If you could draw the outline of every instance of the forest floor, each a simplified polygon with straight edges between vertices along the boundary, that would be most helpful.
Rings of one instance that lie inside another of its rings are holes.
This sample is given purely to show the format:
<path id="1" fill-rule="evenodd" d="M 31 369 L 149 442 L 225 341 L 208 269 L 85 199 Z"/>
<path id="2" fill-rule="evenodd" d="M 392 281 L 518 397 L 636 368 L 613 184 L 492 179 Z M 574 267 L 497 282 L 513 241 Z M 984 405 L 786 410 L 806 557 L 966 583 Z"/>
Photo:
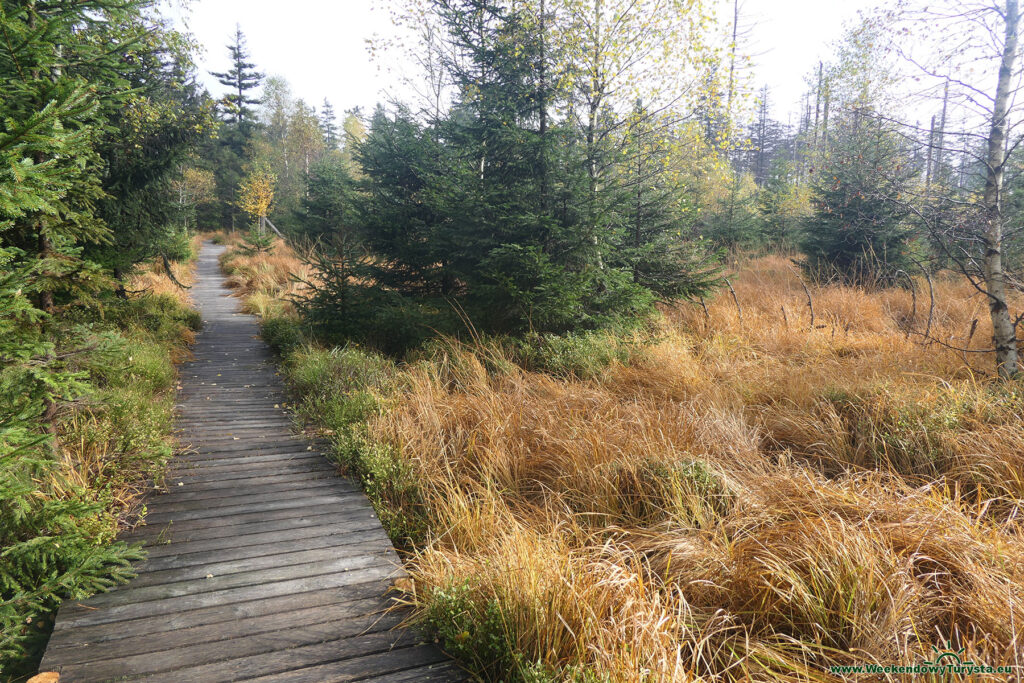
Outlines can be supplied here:
<path id="1" fill-rule="evenodd" d="M 281 243 L 271 255 L 228 254 L 224 261 L 249 310 L 265 316 L 264 335 L 284 351 L 283 369 L 304 417 L 333 440 L 336 457 L 362 481 L 413 575 L 408 598 L 448 651 L 484 677 L 535 681 L 840 680 L 832 666 L 922 665 L 948 649 L 979 666 L 1021 666 L 1020 622 L 1024 611 L 1024 538 L 1018 513 L 1024 494 L 1024 386 L 993 380 L 986 302 L 969 284 L 951 275 L 935 277 L 933 303 L 923 279 L 910 288 L 873 290 L 837 285 L 805 287 L 788 257 L 766 256 L 739 261 L 732 284 L 706 304 L 666 308 L 649 330 L 629 338 L 598 334 L 536 341 L 530 350 L 499 339 L 441 340 L 397 363 L 354 345 L 332 348 L 303 341 L 287 296 L 298 286 L 288 276 L 306 267 Z M 932 343 L 919 335 L 929 325 Z"/>

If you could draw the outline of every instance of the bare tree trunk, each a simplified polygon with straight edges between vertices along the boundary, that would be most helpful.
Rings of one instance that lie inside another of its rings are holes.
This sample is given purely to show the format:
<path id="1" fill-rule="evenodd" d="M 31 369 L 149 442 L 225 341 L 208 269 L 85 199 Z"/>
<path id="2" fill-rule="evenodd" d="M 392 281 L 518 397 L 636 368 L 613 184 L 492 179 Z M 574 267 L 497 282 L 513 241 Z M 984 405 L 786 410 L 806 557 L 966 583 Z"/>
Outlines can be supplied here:
<path id="1" fill-rule="evenodd" d="M 601 0 L 594 3 L 594 42 L 590 77 L 591 85 L 588 101 L 588 116 L 586 140 L 587 148 L 587 163 L 589 179 L 589 196 L 590 206 L 589 227 L 592 231 L 591 240 L 595 250 L 596 264 L 599 270 L 604 270 L 603 258 L 600 251 L 597 233 L 597 205 L 598 183 L 597 154 L 596 150 L 598 117 L 604 89 L 600 61 L 602 5 Z"/>
<path id="2" fill-rule="evenodd" d="M 932 169 L 935 134 L 935 116 L 933 115 L 931 119 L 928 141 L 926 160 L 926 171 L 925 182 L 926 194 L 930 189 L 932 178 Z"/>
<path id="3" fill-rule="evenodd" d="M 815 96 L 815 112 L 813 136 L 813 145 L 816 154 L 818 150 L 819 134 L 819 123 L 821 110 L 823 78 L 823 62 L 819 60 L 819 66 L 818 77 Z"/>
<path id="4" fill-rule="evenodd" d="M 831 88 L 830 83 L 826 83 L 824 96 L 822 120 L 822 148 L 827 148 L 828 142 L 828 132 L 829 120 L 830 104 Z"/>
<path id="5" fill-rule="evenodd" d="M 931 175 L 933 183 L 939 179 L 939 172 L 944 156 L 944 138 L 946 126 L 947 111 L 949 94 L 949 79 L 947 78 L 945 85 L 943 99 L 943 104 L 939 121 L 938 126 L 935 132 L 936 139 L 935 143 L 936 147 L 933 157 L 933 167 Z"/>
<path id="6" fill-rule="evenodd" d="M 735 68 L 738 36 L 739 4 L 739 0 L 734 0 L 733 5 L 732 41 L 730 47 L 730 56 L 727 97 L 726 114 L 729 120 L 728 123 L 731 129 L 732 118 L 731 120 L 735 85 Z"/>
<path id="7" fill-rule="evenodd" d="M 539 73 L 539 91 L 538 95 L 540 152 L 540 198 L 541 210 L 546 213 L 548 205 L 547 132 L 548 123 L 547 112 L 546 48 L 547 44 L 546 37 L 546 0 L 541 0 L 539 8 L 539 30 L 540 48 L 538 65 Z"/>
<path id="8" fill-rule="evenodd" d="M 1005 38 L 987 145 L 986 180 L 983 201 L 987 214 L 987 223 L 985 233 L 985 279 L 993 328 L 996 359 L 999 375 L 1004 378 L 1014 377 L 1019 371 L 1016 330 L 1007 305 L 1006 278 L 1003 268 L 1001 247 L 1003 240 L 1001 206 L 1001 194 L 1005 161 L 1005 148 L 1007 125 L 1007 113 L 1011 86 L 1010 82 L 1017 51 L 1019 15 L 1018 0 L 1006 0 L 1005 23 Z"/>

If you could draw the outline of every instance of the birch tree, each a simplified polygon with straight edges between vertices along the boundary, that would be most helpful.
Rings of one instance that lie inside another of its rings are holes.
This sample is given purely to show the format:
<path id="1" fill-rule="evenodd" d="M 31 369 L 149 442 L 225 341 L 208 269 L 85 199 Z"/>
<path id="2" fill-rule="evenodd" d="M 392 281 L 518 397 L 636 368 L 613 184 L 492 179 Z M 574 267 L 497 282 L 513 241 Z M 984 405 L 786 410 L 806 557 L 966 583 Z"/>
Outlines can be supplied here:
<path id="1" fill-rule="evenodd" d="M 968 2 L 946 1 L 925 5 L 903 2 L 896 17 L 899 22 L 892 49 L 904 60 L 914 78 L 922 82 L 921 91 L 943 101 L 943 119 L 948 113 L 966 121 L 962 131 L 943 130 L 943 135 L 930 141 L 937 155 L 960 150 L 943 150 L 944 140 L 974 139 L 977 152 L 963 151 L 974 155 L 981 175 L 975 191 L 946 192 L 938 197 L 934 188 L 918 213 L 945 257 L 986 297 L 993 330 L 993 348 L 998 374 L 1004 378 L 1015 377 L 1020 371 L 1017 333 L 1024 315 L 1010 310 L 1010 291 L 1023 289 L 1020 277 L 1008 271 L 1003 259 L 1006 242 L 1021 229 L 1009 226 L 1004 208 L 1004 177 L 1010 153 L 1024 140 L 1021 95 L 1021 74 L 1019 33 L 1020 15 L 1018 0 L 972 0 Z"/>

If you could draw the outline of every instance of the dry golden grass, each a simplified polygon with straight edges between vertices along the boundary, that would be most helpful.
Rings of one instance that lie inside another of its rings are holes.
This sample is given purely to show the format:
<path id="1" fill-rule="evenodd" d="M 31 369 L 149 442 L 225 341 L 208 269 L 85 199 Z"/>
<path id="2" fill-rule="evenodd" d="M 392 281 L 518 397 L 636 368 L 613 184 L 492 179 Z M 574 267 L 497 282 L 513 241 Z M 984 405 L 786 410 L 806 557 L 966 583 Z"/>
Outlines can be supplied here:
<path id="1" fill-rule="evenodd" d="M 129 325 L 122 333 L 122 344 L 113 360 L 103 360 L 99 365 L 115 364 L 100 371 L 89 368 L 92 361 L 88 353 L 76 358 L 89 373 L 97 391 L 69 407 L 60 425 L 58 442 L 62 466 L 48 481 L 47 488 L 62 497 L 70 496 L 72 490 L 87 491 L 103 485 L 96 495 L 105 501 L 119 524 L 136 521 L 142 495 L 151 485 L 145 478 L 159 475 L 163 462 L 172 452 L 175 442 L 171 432 L 176 373 L 171 363 L 177 364 L 189 357 L 188 345 L 194 342 L 194 331 L 185 325 L 178 325 L 174 340 L 131 329 Z M 185 308 L 193 308 L 190 290 L 179 287 L 167 274 L 162 262 L 157 260 L 140 266 L 125 285 L 131 296 L 148 295 L 169 297 Z M 189 286 L 195 281 L 195 265 L 193 261 L 171 263 L 175 277 L 182 285 Z M 193 237 L 193 253 L 198 254 L 203 236 Z M 118 376 L 114 387 L 105 376 L 112 372 Z"/>
<path id="2" fill-rule="evenodd" d="M 189 307 L 194 305 L 188 289 L 183 289 L 175 284 L 174 280 L 167 276 L 162 260 L 156 259 L 140 266 L 127 283 L 127 289 L 137 292 L 147 292 L 158 295 L 163 294 L 171 295 L 183 305 Z M 195 276 L 195 261 L 170 263 L 175 280 L 187 287 L 193 283 Z M 194 254 L 198 254 L 203 241 L 208 236 L 201 234 L 197 234 L 191 238 L 192 249 Z"/>
<path id="3" fill-rule="evenodd" d="M 728 291 L 701 308 L 670 310 L 660 339 L 628 366 L 613 367 L 596 381 L 569 381 L 516 369 L 489 374 L 478 351 L 454 345 L 444 357 L 406 369 L 401 392 L 370 426 L 373 439 L 394 446 L 418 483 L 422 503 L 409 513 L 426 514 L 431 532 L 407 560 L 418 587 L 415 601 L 429 613 L 453 586 L 465 585 L 480 614 L 497 604 L 509 650 L 558 672 L 581 666 L 616 681 L 826 680 L 828 664 L 915 664 L 950 640 L 976 662 L 1019 665 L 1021 617 L 1024 613 L 1024 539 L 1017 516 L 1024 490 L 1024 393 L 993 383 L 967 364 L 986 369 L 992 358 L 925 345 L 904 330 L 912 308 L 909 291 L 867 292 L 843 286 L 811 288 L 819 329 L 810 330 L 804 289 L 784 259 L 769 256 L 745 266 L 735 281 L 743 322 Z M 978 318 L 974 349 L 988 337 L 983 303 L 961 282 L 938 281 L 933 333 L 956 346 Z M 928 305 L 919 288 L 917 327 L 923 328 Z"/>
<path id="4" fill-rule="evenodd" d="M 427 358 L 402 367 L 381 399 L 386 408 L 370 418 L 361 467 L 377 479 L 371 492 L 383 513 L 427 530 L 405 557 L 414 583 L 409 599 L 434 626 L 457 625 L 445 643 L 489 679 L 553 680 L 647 682 L 709 680 L 803 681 L 838 680 L 830 664 L 918 664 L 949 643 L 976 663 L 1019 666 L 1024 612 L 1024 537 L 1018 515 L 1024 491 L 1024 389 L 991 380 L 991 354 L 957 352 L 920 338 L 930 311 L 927 283 L 917 282 L 916 317 L 909 290 L 868 291 L 844 286 L 810 287 L 816 321 L 812 329 L 805 290 L 787 258 L 771 256 L 745 263 L 733 280 L 743 319 L 727 289 L 702 307 L 666 308 L 659 332 L 629 364 L 611 366 L 595 380 L 562 379 L 517 368 L 497 345 L 470 347 L 451 342 Z M 981 350 L 991 335 L 983 299 L 965 284 L 951 277 L 937 279 L 931 333 L 944 343 Z M 285 275 L 299 270 L 299 261 L 280 245 L 273 256 L 229 260 L 252 311 L 281 310 L 265 300 L 291 291 Z"/>
<path id="5" fill-rule="evenodd" d="M 312 272 L 288 244 L 280 239 L 275 239 L 272 251 L 268 253 L 246 254 L 237 247 L 242 240 L 238 233 L 231 233 L 224 237 L 225 243 L 232 247 L 221 256 L 221 264 L 228 276 L 226 284 L 236 290 L 236 294 L 243 299 L 243 311 L 264 317 L 275 316 L 294 316 L 296 312 L 290 298 L 302 289 L 303 285 L 297 280 L 308 280 Z"/>

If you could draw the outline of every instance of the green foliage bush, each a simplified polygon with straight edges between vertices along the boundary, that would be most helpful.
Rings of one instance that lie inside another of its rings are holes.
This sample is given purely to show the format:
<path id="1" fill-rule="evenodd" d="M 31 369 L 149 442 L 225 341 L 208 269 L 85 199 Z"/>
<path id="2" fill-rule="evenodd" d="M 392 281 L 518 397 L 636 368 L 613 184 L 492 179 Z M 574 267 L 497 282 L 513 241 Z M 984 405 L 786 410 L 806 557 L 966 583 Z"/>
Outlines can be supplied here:
<path id="1" fill-rule="evenodd" d="M 330 435 L 333 454 L 345 470 L 360 480 L 382 523 L 394 542 L 402 545 L 420 540 L 426 530 L 426 519 L 415 511 L 422 508 L 418 479 L 409 464 L 392 446 L 375 442 L 367 436 L 365 426 L 368 419 L 382 409 L 383 398 L 394 388 L 395 364 L 381 356 L 352 346 L 327 349 L 310 346 L 295 346 L 285 361 L 285 374 L 291 390 L 299 397 L 298 414 L 323 429 Z"/>
<path id="2" fill-rule="evenodd" d="M 644 345 L 606 330 L 558 335 L 541 335 L 533 334 L 520 338 L 510 338 L 505 341 L 515 361 L 526 369 L 546 372 L 557 376 L 587 379 L 598 377 L 612 364 L 628 364 Z"/>
<path id="3" fill-rule="evenodd" d="M 509 620 L 502 609 L 513 602 L 494 598 L 482 600 L 475 596 L 470 579 L 431 591 L 422 619 L 428 629 L 437 636 L 446 651 L 484 676 L 486 680 L 507 680 L 511 683 L 608 683 L 608 680 L 593 670 L 574 667 L 556 671 L 539 662 L 528 661 L 516 648 L 514 634 L 510 632 Z"/>
<path id="4" fill-rule="evenodd" d="M 301 323 L 293 318 L 282 316 L 264 317 L 260 322 L 262 338 L 278 353 L 286 355 L 299 346 L 303 344 L 305 337 L 301 328 Z"/>
<path id="5" fill-rule="evenodd" d="M 914 228 L 906 198 L 913 190 L 918 173 L 911 165 L 902 163 L 902 138 L 894 131 L 881 127 L 862 125 L 846 128 L 833 141 L 820 170 L 811 186 L 813 213 L 805 219 L 799 246 L 806 256 L 803 266 L 806 273 L 818 282 L 838 281 L 851 284 L 892 286 L 899 278 L 898 271 L 911 269 L 914 244 Z"/>
<path id="6" fill-rule="evenodd" d="M 191 236 L 186 230 L 180 230 L 173 233 L 167 237 L 164 243 L 162 251 L 169 261 L 180 262 L 187 262 L 193 260 L 197 255 L 194 250 Z"/>
<path id="7" fill-rule="evenodd" d="M 272 253 L 274 248 L 274 235 L 269 232 L 253 228 L 244 235 L 243 242 L 239 247 L 240 252 L 248 255 L 252 255 L 260 253 Z"/>
<path id="8" fill-rule="evenodd" d="M 44 338 L 59 340 L 51 352 L 65 359 L 48 367 L 46 376 L 35 380 L 8 347 L 0 356 L 0 490 L 0 673 L 30 671 L 46 640 L 52 613 L 63 599 L 82 598 L 129 579 L 133 574 L 129 563 L 142 557 L 138 549 L 114 540 L 120 515 L 126 510 L 118 492 L 145 479 L 159 476 L 172 451 L 168 438 L 172 428 L 173 387 L 176 376 L 170 352 L 183 344 L 199 319 L 170 297 L 146 295 L 124 301 L 111 298 L 101 309 L 71 311 L 62 321 L 48 320 Z M 49 423 L 45 419 L 46 396 L 80 397 L 76 405 L 59 411 Z M 25 392 L 50 377 L 69 384 L 63 395 Z M 45 342 L 37 342 L 37 349 L 46 350 Z"/>

